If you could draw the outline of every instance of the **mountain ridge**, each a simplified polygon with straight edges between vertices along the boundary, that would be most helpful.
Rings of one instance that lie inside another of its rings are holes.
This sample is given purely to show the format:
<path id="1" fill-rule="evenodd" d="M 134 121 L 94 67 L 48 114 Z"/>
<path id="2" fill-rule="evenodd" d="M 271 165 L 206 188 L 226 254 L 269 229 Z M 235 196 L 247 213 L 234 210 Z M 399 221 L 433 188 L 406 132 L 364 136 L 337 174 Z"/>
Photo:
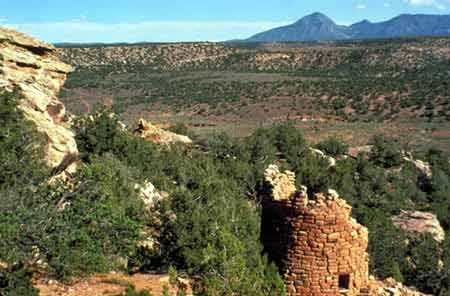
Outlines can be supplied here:
<path id="1" fill-rule="evenodd" d="M 377 39 L 407 37 L 438 36 L 450 36 L 450 15 L 409 14 L 402 14 L 388 20 L 380 22 L 371 22 L 366 19 L 350 25 L 338 25 L 330 18 L 324 14 L 316 11 L 315 13 L 308 15 L 289 25 L 275 28 L 256 34 L 242 41 L 247 42 L 298 42 L 321 41 L 331 41 L 361 39 Z"/>

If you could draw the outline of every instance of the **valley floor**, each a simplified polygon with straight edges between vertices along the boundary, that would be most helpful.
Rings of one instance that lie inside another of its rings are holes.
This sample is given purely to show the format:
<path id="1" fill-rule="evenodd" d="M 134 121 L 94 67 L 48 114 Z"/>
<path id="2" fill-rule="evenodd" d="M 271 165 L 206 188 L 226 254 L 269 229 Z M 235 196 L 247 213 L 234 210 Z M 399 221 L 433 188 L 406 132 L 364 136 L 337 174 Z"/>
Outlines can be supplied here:
<path id="1" fill-rule="evenodd" d="M 314 144 L 332 136 L 343 140 L 353 147 L 367 145 L 371 138 L 375 135 L 380 134 L 398 139 L 404 145 L 415 150 L 425 150 L 431 148 L 435 148 L 450 153 L 450 121 L 430 122 L 420 119 L 414 119 L 384 122 L 350 122 L 337 120 L 290 118 L 296 121 L 296 126 L 303 131 L 308 141 Z M 194 116 L 189 118 L 185 117 L 174 116 L 169 113 L 163 114 L 155 112 L 151 112 L 141 115 L 151 122 L 163 124 L 165 126 L 172 125 L 178 122 L 186 124 L 201 136 L 205 136 L 216 133 L 224 132 L 234 137 L 244 137 L 249 135 L 256 129 L 260 127 L 268 127 L 278 123 L 283 123 L 289 119 L 285 116 L 274 116 L 268 115 L 265 120 L 252 115 L 252 114 L 245 118 L 238 119 L 201 117 Z"/>

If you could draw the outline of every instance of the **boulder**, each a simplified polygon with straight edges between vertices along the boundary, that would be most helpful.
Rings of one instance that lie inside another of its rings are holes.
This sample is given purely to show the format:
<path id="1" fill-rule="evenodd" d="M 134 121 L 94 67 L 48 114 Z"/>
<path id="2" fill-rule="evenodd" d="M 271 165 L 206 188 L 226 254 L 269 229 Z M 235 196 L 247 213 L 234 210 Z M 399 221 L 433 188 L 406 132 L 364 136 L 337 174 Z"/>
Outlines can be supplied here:
<path id="1" fill-rule="evenodd" d="M 432 169 L 430 164 L 421 160 L 415 159 L 414 159 L 410 153 L 407 153 L 405 157 L 404 155 L 404 161 L 411 163 L 421 174 L 430 179 L 431 179 L 432 175 Z"/>
<path id="2" fill-rule="evenodd" d="M 148 122 L 143 119 L 140 119 L 137 128 L 132 132 L 136 135 L 147 140 L 156 144 L 173 144 L 177 143 L 188 144 L 192 144 L 192 140 L 189 137 L 171 132 L 158 127 Z"/>
<path id="3" fill-rule="evenodd" d="M 157 203 L 163 199 L 162 195 L 158 192 L 153 184 L 148 181 L 146 181 L 142 184 L 135 184 L 135 188 L 138 192 L 139 196 L 142 200 L 146 206 L 146 207 L 150 209 L 154 207 Z"/>
<path id="4" fill-rule="evenodd" d="M 369 283 L 369 287 L 366 289 L 364 289 L 366 293 L 361 295 L 385 296 L 430 296 L 432 295 L 422 293 L 411 287 L 407 287 L 391 278 L 388 278 L 383 281 L 378 280 L 372 277 L 370 277 Z"/>
<path id="5" fill-rule="evenodd" d="M 327 155 L 322 151 L 318 149 L 313 148 L 309 148 L 311 152 L 317 156 L 327 159 L 328 163 L 329 163 L 329 167 L 333 167 L 336 166 L 336 159 L 335 159 L 332 157 Z"/>
<path id="6" fill-rule="evenodd" d="M 348 151 L 347 155 L 353 158 L 357 158 L 360 153 L 365 154 L 369 154 L 372 150 L 373 146 L 371 145 L 364 145 L 366 146 L 350 147 L 348 150 Z"/>
<path id="7" fill-rule="evenodd" d="M 153 221 L 152 221 L 151 225 L 161 225 L 161 220 L 160 213 L 155 206 L 161 201 L 169 195 L 165 192 L 159 192 L 152 183 L 146 180 L 141 184 L 135 184 L 134 187 L 145 206 L 145 209 L 149 211 L 153 211 L 152 217 Z M 159 252 L 161 246 L 159 240 L 160 234 L 156 227 L 152 226 L 153 227 L 144 227 L 141 231 L 141 235 L 142 239 L 138 241 L 137 246 L 142 254 L 150 256 L 155 252 Z"/>
<path id="8" fill-rule="evenodd" d="M 410 233 L 426 234 L 427 233 L 431 234 L 436 241 L 441 242 L 445 239 L 445 232 L 439 222 L 437 218 L 434 214 L 426 212 L 414 211 L 402 211 L 399 215 L 392 217 L 393 224 L 403 230 Z"/>
<path id="9" fill-rule="evenodd" d="M 44 135 L 47 141 L 45 148 L 45 161 L 51 168 L 60 168 L 64 165 L 63 171 L 72 172 L 76 169 L 74 163 L 66 163 L 68 159 L 76 159 L 78 152 L 73 132 L 68 128 L 68 124 L 65 120 L 65 106 L 58 100 L 57 95 L 71 69 L 69 65 L 63 63 L 58 59 L 56 50 L 53 46 L 13 30 L 5 28 L 0 28 L 0 86 L 8 92 L 17 89 L 23 98 L 18 107 L 24 112 L 25 117 L 36 125 L 38 131 Z"/>

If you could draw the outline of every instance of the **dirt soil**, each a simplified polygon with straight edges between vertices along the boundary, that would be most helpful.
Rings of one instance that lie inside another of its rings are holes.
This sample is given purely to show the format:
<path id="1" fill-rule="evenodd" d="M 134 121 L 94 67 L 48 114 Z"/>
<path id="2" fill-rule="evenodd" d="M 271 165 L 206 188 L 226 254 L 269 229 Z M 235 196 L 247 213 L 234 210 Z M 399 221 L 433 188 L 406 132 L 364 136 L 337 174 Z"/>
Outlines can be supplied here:
<path id="1" fill-rule="evenodd" d="M 44 296 L 98 296 L 103 295 L 112 296 L 121 295 L 130 284 L 136 287 L 136 291 L 147 290 L 151 293 L 152 296 L 158 296 L 163 295 L 163 290 L 165 286 L 169 287 L 169 276 L 166 274 L 141 274 L 129 275 L 118 273 L 111 273 L 107 274 L 98 274 L 86 279 L 73 280 L 75 281 L 71 284 L 64 284 L 51 280 L 36 280 L 35 285 L 40 291 L 39 295 Z M 176 295 L 176 288 L 169 288 L 169 295 Z M 188 295 L 192 294 L 188 288 Z M 181 281 L 186 282 L 185 280 L 180 279 Z"/>

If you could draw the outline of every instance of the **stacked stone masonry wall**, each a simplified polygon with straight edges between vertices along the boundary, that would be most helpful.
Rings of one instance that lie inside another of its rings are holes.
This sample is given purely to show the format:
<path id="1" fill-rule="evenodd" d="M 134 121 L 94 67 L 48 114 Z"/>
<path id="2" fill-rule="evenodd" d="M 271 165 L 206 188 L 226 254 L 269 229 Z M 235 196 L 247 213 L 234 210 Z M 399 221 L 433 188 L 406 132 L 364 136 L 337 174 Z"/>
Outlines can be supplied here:
<path id="1" fill-rule="evenodd" d="M 268 199 L 263 203 L 262 239 L 265 249 L 269 256 L 278 266 L 285 282 L 289 296 L 312 296 L 359 295 L 361 289 L 367 287 L 369 279 L 368 268 L 368 255 L 366 251 L 368 243 L 368 230 L 350 217 L 351 207 L 347 205 L 345 201 L 333 194 L 324 195 L 319 193 L 310 200 L 305 193 L 296 193 L 288 200 L 277 201 Z"/>

